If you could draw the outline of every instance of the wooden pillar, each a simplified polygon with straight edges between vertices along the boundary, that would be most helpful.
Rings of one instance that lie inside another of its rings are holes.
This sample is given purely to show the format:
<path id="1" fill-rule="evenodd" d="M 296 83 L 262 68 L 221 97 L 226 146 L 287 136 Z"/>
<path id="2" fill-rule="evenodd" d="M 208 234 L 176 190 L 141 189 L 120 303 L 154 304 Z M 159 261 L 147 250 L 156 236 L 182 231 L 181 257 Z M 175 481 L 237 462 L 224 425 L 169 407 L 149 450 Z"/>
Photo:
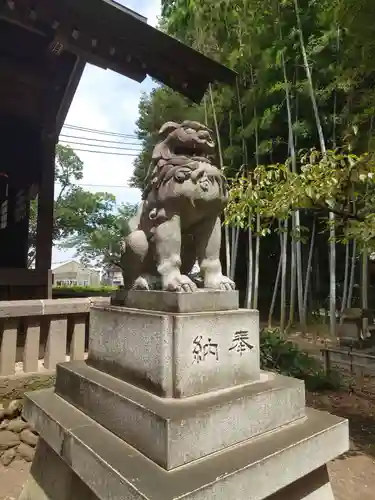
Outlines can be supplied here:
<path id="1" fill-rule="evenodd" d="M 52 254 L 54 219 L 54 192 L 55 170 L 55 153 L 57 141 L 57 136 L 55 131 L 45 131 L 43 133 L 43 162 L 41 180 L 39 187 L 36 246 L 36 259 L 35 268 L 46 276 L 46 282 L 45 289 L 41 295 L 45 298 L 52 298 L 52 284 L 50 278 L 50 274 Z"/>
<path id="2" fill-rule="evenodd" d="M 0 253 L 2 256 L 0 266 L 12 268 L 27 268 L 28 242 L 29 214 L 29 202 L 27 189 L 22 187 L 14 178 L 9 188 L 8 203 L 8 216 L 6 232 L 5 244 Z"/>

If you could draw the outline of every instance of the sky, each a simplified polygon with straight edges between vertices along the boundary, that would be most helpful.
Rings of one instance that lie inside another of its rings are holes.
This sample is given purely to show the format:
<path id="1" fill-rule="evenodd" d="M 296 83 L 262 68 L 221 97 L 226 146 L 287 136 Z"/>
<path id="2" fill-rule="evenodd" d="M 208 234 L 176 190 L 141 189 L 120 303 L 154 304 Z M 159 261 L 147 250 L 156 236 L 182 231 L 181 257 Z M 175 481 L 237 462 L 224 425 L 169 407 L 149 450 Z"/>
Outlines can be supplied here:
<path id="1" fill-rule="evenodd" d="M 81 127 L 107 131 L 124 134 L 134 134 L 136 129 L 136 121 L 138 117 L 138 106 L 140 98 L 143 92 L 150 92 L 154 86 L 153 82 L 148 78 L 141 84 L 108 70 L 104 70 L 87 64 L 66 119 L 65 124 Z M 139 203 L 141 193 L 137 189 L 128 187 L 128 183 L 133 171 L 133 157 L 98 154 L 76 151 L 84 164 L 84 177 L 79 183 L 88 191 L 107 191 L 115 195 L 117 204 L 125 202 L 132 203 Z M 141 14 L 147 18 L 149 24 L 155 26 L 161 9 L 160 0 L 116 0 L 121 4 Z M 75 250 L 60 250 L 53 247 L 52 262 L 57 263 L 74 258 Z M 107 140 L 112 138 L 81 131 L 77 132 L 71 129 L 63 128 L 62 134 L 103 139 Z M 64 140 L 81 142 L 81 139 L 68 139 Z M 77 148 L 91 149 L 89 147 L 77 146 Z M 114 140 L 123 140 L 114 137 Z"/>

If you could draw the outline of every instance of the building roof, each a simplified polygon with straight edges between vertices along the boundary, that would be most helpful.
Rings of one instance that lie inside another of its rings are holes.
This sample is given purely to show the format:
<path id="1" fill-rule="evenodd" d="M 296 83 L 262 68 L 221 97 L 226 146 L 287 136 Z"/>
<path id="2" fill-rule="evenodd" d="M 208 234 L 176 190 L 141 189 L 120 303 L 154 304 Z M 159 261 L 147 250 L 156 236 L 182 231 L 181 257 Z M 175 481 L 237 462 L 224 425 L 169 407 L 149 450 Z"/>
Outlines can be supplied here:
<path id="1" fill-rule="evenodd" d="M 82 265 L 73 259 L 71 259 L 69 260 L 64 261 L 53 263 L 52 262 L 51 269 L 53 271 L 59 269 L 59 268 L 64 266 L 64 265 L 72 263 L 77 263 L 75 264 Z"/>
<path id="2" fill-rule="evenodd" d="M 15 22 L 48 38 L 50 50 L 57 58 L 66 51 L 74 54 L 80 59 L 101 67 L 111 69 L 123 75 L 140 82 L 148 75 L 196 102 L 201 100 L 209 84 L 214 81 L 228 83 L 234 82 L 236 73 L 147 24 L 145 18 L 111 0 L 60 0 L 56 2 L 49 0 L 34 0 L 31 5 L 27 2 L 3 2 L 0 8 L 0 17 Z M 81 66 L 78 71 L 80 77 L 82 70 Z"/>

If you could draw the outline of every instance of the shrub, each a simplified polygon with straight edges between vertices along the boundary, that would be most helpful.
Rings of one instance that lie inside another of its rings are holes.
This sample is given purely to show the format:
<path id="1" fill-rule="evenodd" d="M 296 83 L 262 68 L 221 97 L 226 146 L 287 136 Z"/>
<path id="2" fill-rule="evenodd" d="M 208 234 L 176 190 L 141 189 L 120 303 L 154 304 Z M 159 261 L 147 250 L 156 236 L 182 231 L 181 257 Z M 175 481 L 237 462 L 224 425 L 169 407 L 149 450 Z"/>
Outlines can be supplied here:
<path id="1" fill-rule="evenodd" d="M 302 350 L 297 346 L 284 338 L 279 329 L 263 329 L 260 334 L 260 360 L 262 369 L 270 371 L 274 371 L 283 375 L 293 377 L 304 380 L 308 390 L 334 390 L 340 388 L 340 380 L 339 375 L 335 372 L 326 373 L 320 361 Z"/>
<path id="2" fill-rule="evenodd" d="M 57 298 L 66 297 L 71 297 L 69 298 L 78 297 L 104 296 L 109 296 L 118 287 L 104 286 L 95 287 L 75 286 L 53 286 L 53 297 Z"/>

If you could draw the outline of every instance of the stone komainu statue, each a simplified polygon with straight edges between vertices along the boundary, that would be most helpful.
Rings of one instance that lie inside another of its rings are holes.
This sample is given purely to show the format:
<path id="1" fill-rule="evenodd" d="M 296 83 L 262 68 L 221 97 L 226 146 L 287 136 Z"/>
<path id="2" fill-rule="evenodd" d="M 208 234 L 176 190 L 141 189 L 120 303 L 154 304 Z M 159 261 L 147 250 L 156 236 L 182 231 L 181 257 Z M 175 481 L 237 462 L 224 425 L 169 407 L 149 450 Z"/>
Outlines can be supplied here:
<path id="1" fill-rule="evenodd" d="M 197 259 L 199 264 L 204 288 L 220 290 L 230 290 L 234 288 L 234 283 L 223 275 L 220 261 L 221 229 L 220 215 L 227 201 L 226 181 L 224 175 L 211 161 L 215 153 L 215 147 L 210 130 L 199 123 L 191 121 L 185 121 L 181 124 L 170 122 L 163 125 L 159 132 L 161 139 L 154 149 L 142 201 L 134 218 L 129 221 L 130 234 L 122 242 L 121 264 L 125 289 L 160 289 L 172 291 L 195 291 L 198 287 L 188 275 Z"/>

